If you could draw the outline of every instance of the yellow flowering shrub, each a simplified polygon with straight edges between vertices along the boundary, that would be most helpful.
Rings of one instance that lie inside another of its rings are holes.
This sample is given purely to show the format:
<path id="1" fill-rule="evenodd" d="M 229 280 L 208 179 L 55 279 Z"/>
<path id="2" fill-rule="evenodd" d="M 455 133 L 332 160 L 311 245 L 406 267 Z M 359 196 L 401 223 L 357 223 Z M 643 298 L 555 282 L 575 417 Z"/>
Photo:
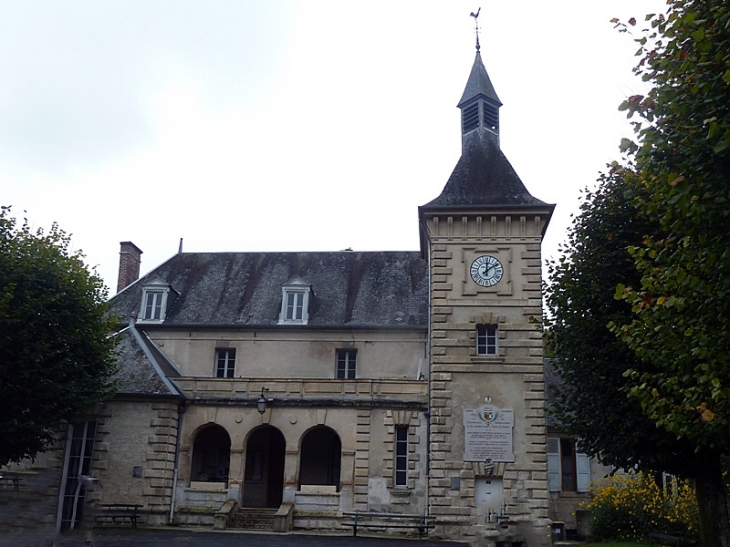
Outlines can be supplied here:
<path id="1" fill-rule="evenodd" d="M 698 534 L 698 512 L 694 490 L 684 482 L 677 482 L 670 493 L 663 491 L 652 477 L 642 473 L 613 476 L 594 486 L 592 500 L 585 506 L 591 511 L 593 537 L 598 540 L 615 539 L 641 541 L 651 532 L 694 538 Z"/>

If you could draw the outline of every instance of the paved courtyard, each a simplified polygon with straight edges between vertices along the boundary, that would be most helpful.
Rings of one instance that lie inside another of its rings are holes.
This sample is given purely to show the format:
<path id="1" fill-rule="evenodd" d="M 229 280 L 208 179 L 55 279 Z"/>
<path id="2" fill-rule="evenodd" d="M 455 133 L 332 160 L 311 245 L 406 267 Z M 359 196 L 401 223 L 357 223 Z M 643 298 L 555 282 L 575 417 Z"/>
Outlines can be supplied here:
<path id="1" fill-rule="evenodd" d="M 175 547 L 179 546 L 232 547 L 464 547 L 468 544 L 461 543 L 411 539 L 390 539 L 367 537 L 301 534 L 300 533 L 276 534 L 231 531 L 221 532 L 201 531 L 190 529 L 151 529 L 110 528 L 106 529 L 80 530 L 53 538 L 47 534 L 15 536 L 6 536 L 0 540 L 0 547 L 78 547 Z"/>

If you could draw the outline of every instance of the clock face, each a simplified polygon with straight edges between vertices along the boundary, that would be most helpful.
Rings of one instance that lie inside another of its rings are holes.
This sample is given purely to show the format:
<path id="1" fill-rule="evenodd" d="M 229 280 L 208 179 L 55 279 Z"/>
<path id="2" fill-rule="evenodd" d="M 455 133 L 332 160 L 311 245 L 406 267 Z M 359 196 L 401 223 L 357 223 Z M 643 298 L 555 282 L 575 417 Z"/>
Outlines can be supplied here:
<path id="1" fill-rule="evenodd" d="M 481 286 L 490 287 L 498 283 L 502 278 L 504 272 L 503 267 L 498 259 L 489 255 L 484 255 L 475 259 L 471 266 L 470 270 L 471 276 L 475 283 Z"/>

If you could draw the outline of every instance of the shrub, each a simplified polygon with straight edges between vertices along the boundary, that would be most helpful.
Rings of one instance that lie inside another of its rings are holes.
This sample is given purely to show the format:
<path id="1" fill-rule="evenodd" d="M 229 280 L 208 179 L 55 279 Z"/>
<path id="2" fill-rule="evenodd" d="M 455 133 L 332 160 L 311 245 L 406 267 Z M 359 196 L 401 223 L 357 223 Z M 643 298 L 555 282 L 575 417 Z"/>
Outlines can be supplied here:
<path id="1" fill-rule="evenodd" d="M 643 540 L 650 533 L 659 533 L 696 538 L 698 533 L 698 512 L 694 489 L 684 482 L 679 481 L 671 488 L 671 492 L 664 492 L 651 476 L 642 473 L 632 474 L 612 476 L 593 488 L 593 497 L 586 507 L 591 511 L 593 538 L 599 540 L 615 539 L 628 540 Z"/>

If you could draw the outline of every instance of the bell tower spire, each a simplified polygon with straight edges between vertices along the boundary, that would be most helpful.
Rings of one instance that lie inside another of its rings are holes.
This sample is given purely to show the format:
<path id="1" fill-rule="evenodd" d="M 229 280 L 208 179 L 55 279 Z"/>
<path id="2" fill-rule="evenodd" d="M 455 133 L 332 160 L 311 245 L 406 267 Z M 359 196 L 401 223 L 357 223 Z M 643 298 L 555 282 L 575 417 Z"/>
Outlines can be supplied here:
<path id="1" fill-rule="evenodd" d="M 499 144 L 499 109 L 502 105 L 488 75 L 481 58 L 480 50 L 478 18 L 481 8 L 477 12 L 469 14 L 475 19 L 476 49 L 476 54 L 473 66 L 462 97 L 457 106 L 462 110 L 462 141 L 465 148 L 467 136 L 476 131 L 481 135 L 486 134 L 491 135 Z"/>

